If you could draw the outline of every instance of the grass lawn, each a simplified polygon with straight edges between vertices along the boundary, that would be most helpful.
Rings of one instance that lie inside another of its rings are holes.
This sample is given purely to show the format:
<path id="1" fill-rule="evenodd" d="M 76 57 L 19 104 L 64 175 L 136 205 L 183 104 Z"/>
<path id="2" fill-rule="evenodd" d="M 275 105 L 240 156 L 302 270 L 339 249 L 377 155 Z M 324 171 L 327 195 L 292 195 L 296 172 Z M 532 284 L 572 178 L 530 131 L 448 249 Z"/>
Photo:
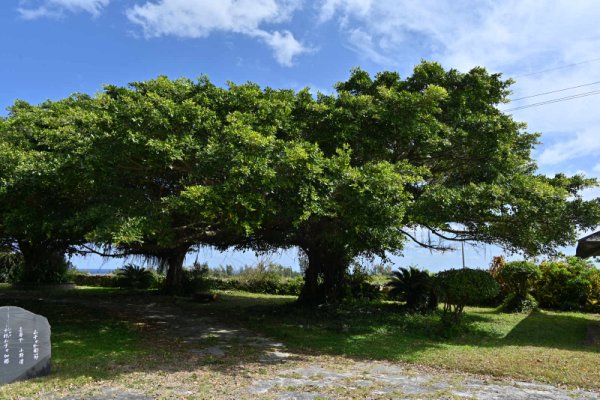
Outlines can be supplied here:
<path id="1" fill-rule="evenodd" d="M 292 306 L 290 297 L 272 296 L 269 302 L 266 297 L 233 292 L 229 292 L 218 307 L 237 310 L 236 318 L 245 322 L 253 329 L 278 339 L 295 351 L 341 355 L 362 359 L 378 359 L 409 362 L 461 371 L 593 388 L 600 388 L 600 347 L 583 344 L 589 323 L 600 323 L 600 315 L 571 312 L 538 311 L 530 314 L 502 314 L 490 308 L 467 308 L 464 325 L 451 339 L 445 338 L 437 316 L 406 315 L 400 312 L 396 304 L 388 303 L 348 306 L 335 310 L 326 309 L 306 310 Z"/>
<path id="2" fill-rule="evenodd" d="M 18 306 L 44 316 L 49 320 L 52 332 L 51 340 L 52 346 L 52 374 L 48 377 L 10 384 L 9 389 L 0 386 L 0 398 L 17 398 L 14 396 L 36 396 L 53 387 L 64 388 L 83 385 L 102 379 L 110 379 L 129 366 L 144 362 L 151 355 L 151 348 L 145 347 L 142 332 L 134 321 L 127 321 L 91 306 L 77 303 L 77 299 L 92 298 L 112 299 L 118 303 L 120 296 L 114 289 L 86 288 L 79 290 L 60 290 L 49 292 L 19 292 L 1 288 L 0 305 Z M 64 299 L 71 300 L 65 303 Z"/>
<path id="3" fill-rule="evenodd" d="M 438 316 L 404 315 L 394 303 L 363 304 L 333 309 L 323 308 L 307 310 L 294 306 L 293 297 L 261 295 L 238 292 L 222 292 L 219 302 L 204 304 L 194 303 L 186 299 L 165 298 L 151 292 L 130 293 L 113 289 L 84 289 L 49 292 L 20 292 L 0 287 L 0 305 L 17 305 L 46 316 L 52 327 L 52 351 L 53 373 L 49 377 L 13 384 L 0 388 L 0 398 L 36 397 L 50 389 L 63 390 L 105 380 L 117 381 L 126 387 L 136 386 L 133 379 L 177 384 L 177 379 L 198 380 L 208 382 L 225 379 L 234 368 L 252 368 L 251 362 L 239 357 L 210 365 L 201 360 L 177 360 L 177 347 L 163 341 L 137 319 L 94 306 L 97 302 L 118 305 L 133 298 L 149 303 L 167 304 L 188 312 L 212 317 L 232 326 L 243 326 L 282 341 L 292 352 L 311 355 L 341 355 L 360 360 L 376 359 L 407 362 L 462 371 L 598 389 L 600 385 L 600 347 L 584 344 L 585 333 L 589 323 L 600 323 L 600 315 L 542 311 L 529 314 L 501 314 L 487 308 L 468 308 L 464 326 L 450 340 L 442 335 Z M 174 373 L 188 374 L 176 379 Z"/>

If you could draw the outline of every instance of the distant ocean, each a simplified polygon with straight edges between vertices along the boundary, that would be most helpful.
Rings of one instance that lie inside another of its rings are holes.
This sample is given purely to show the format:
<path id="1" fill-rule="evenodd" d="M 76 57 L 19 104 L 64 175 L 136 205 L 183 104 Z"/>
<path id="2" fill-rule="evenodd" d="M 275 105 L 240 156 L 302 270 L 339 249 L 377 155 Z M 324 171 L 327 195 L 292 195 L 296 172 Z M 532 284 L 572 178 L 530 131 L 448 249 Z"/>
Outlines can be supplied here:
<path id="1" fill-rule="evenodd" d="M 109 274 L 115 271 L 115 269 L 111 268 L 101 268 L 87 269 L 77 268 L 77 271 L 85 272 L 94 275 L 102 275 Z"/>

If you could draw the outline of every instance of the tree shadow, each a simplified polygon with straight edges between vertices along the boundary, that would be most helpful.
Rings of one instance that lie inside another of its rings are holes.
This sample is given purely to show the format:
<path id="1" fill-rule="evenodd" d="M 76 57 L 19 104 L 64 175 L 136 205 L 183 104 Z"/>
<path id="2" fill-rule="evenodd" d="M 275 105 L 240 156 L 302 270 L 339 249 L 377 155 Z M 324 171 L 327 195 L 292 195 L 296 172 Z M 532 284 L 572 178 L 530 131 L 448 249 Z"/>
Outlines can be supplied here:
<path id="1" fill-rule="evenodd" d="M 94 380 L 115 378 L 128 372 L 175 372 L 203 368 L 233 377 L 249 366 L 260 367 L 274 353 L 270 346 L 257 346 L 245 340 L 256 332 L 282 342 L 294 355 L 289 359 L 301 359 L 320 354 L 340 355 L 359 360 L 369 359 L 419 361 L 421 353 L 454 345 L 466 345 L 500 349 L 505 346 L 533 346 L 592 352 L 599 352 L 599 348 L 582 345 L 589 319 L 570 313 L 535 312 L 520 320 L 509 332 L 485 328 L 501 318 L 494 310 L 479 310 L 475 313 L 467 312 L 459 332 L 452 338 L 444 337 L 439 316 L 406 314 L 397 305 L 382 303 L 359 304 L 337 307 L 305 308 L 297 306 L 291 297 L 246 296 L 241 294 L 226 294 L 216 303 L 199 304 L 183 298 L 165 297 L 153 292 L 100 291 L 71 291 L 35 292 L 1 291 L 2 303 L 19 306 L 47 317 L 52 327 L 53 359 L 53 373 L 50 378 L 71 379 L 86 377 Z M 231 339 L 223 341 L 227 335 L 232 335 Z"/>
<path id="2" fill-rule="evenodd" d="M 535 311 L 530 313 L 527 317 L 521 320 L 501 341 L 502 345 L 519 346 L 531 346 L 552 348 L 576 351 L 600 352 L 600 346 L 585 342 L 586 334 L 588 327 L 592 322 L 588 319 L 573 313 L 559 313 L 543 311 Z"/>

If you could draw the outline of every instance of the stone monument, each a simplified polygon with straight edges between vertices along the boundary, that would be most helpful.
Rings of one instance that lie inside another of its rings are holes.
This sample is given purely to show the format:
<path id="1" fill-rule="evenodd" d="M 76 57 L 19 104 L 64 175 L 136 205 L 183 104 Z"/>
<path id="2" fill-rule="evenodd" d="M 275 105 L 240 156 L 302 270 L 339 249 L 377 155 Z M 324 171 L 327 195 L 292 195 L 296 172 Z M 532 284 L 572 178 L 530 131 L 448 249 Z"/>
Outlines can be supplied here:
<path id="1" fill-rule="evenodd" d="M 0 362 L 0 385 L 20 380 L 24 380 L 49 374 L 51 366 L 51 356 L 50 325 L 45 317 L 32 313 L 22 308 L 13 306 L 0 307 L 0 329 L 1 333 Z"/>

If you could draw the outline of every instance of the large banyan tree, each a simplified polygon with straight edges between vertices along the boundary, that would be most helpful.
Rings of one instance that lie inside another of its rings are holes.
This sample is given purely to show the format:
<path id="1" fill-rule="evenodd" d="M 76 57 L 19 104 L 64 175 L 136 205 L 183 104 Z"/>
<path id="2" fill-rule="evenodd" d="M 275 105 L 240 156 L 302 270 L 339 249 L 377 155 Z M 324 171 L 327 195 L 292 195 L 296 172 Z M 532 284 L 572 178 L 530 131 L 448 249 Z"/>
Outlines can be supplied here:
<path id="1" fill-rule="evenodd" d="M 412 76 L 403 79 L 395 72 L 383 72 L 373 77 L 357 68 L 346 82 L 337 83 L 335 94 L 314 96 L 306 89 L 302 91 L 263 89 L 252 83 L 218 88 L 205 78 L 170 80 L 164 77 L 123 87 L 108 86 L 95 97 L 79 96 L 35 106 L 17 102 L 0 126 L 0 241 L 14 244 L 32 261 L 49 246 L 58 255 L 87 242 L 125 254 L 136 254 L 157 258 L 167 267 L 167 290 L 177 292 L 185 255 L 197 245 L 246 248 L 262 251 L 298 246 L 309 259 L 300 301 L 311 303 L 340 300 L 348 264 L 357 256 L 383 256 L 400 252 L 409 240 L 437 249 L 435 242 L 423 242 L 412 232 L 423 229 L 444 240 L 492 243 L 533 254 L 549 251 L 574 241 L 577 230 L 590 228 L 599 222 L 598 201 L 582 201 L 581 190 L 595 184 L 595 180 L 561 175 L 551 178 L 538 174 L 530 153 L 539 138 L 498 108 L 507 98 L 510 83 L 478 67 L 465 74 L 426 61 L 416 67 Z"/>

